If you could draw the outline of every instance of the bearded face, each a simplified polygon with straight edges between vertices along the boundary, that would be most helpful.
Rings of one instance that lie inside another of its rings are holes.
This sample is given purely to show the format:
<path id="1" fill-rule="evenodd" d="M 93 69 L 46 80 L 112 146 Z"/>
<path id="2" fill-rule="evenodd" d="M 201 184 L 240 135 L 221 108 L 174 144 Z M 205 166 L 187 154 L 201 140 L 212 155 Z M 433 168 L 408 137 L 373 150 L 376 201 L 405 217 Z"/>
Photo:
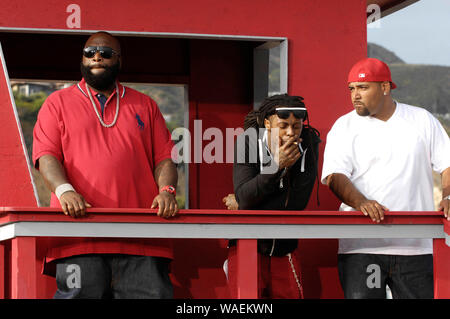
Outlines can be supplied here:
<path id="1" fill-rule="evenodd" d="M 120 61 L 118 61 L 111 65 L 107 65 L 101 63 L 93 65 L 86 65 L 81 61 L 80 66 L 81 73 L 87 84 L 97 90 L 102 91 L 109 89 L 113 87 L 120 70 Z"/>
<path id="2" fill-rule="evenodd" d="M 121 67 L 121 54 L 120 44 L 117 39 L 113 37 L 109 34 L 104 32 L 98 32 L 90 37 L 86 42 L 83 51 L 82 59 L 80 65 L 80 69 L 83 77 L 88 85 L 99 91 L 107 91 L 113 88 Z"/>

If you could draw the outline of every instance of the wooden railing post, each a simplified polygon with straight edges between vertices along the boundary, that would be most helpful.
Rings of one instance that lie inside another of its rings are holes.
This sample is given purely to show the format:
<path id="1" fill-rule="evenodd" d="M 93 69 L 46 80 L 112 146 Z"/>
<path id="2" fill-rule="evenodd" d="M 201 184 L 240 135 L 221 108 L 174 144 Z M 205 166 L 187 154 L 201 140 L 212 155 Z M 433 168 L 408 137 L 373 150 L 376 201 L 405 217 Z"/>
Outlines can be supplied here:
<path id="1" fill-rule="evenodd" d="M 37 267 L 36 260 L 36 237 L 16 237 L 11 240 L 11 298 L 16 299 L 33 299 L 37 298 L 36 275 L 37 277 L 36 271 Z"/>
<path id="2" fill-rule="evenodd" d="M 258 264 L 257 241 L 256 239 L 241 239 L 237 241 L 237 295 L 239 299 L 258 299 Z"/>

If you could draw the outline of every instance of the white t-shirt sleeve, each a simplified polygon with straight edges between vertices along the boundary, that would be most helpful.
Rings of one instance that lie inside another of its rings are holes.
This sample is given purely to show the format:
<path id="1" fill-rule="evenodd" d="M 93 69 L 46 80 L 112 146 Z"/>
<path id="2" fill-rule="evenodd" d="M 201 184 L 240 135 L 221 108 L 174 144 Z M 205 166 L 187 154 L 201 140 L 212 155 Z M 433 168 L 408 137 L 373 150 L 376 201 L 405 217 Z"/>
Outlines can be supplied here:
<path id="1" fill-rule="evenodd" d="M 440 174 L 446 169 L 450 167 L 450 141 L 449 137 L 447 133 L 440 123 L 433 115 L 429 114 L 430 119 L 431 133 L 430 139 L 431 161 L 432 166 L 433 170 Z"/>
<path id="2" fill-rule="evenodd" d="M 340 173 L 350 178 L 353 170 L 352 157 L 350 144 L 351 139 L 348 138 L 347 133 L 347 128 L 342 118 L 339 118 L 328 133 L 324 153 L 324 161 L 322 170 L 321 183 L 325 185 L 328 176 L 334 173 Z"/>

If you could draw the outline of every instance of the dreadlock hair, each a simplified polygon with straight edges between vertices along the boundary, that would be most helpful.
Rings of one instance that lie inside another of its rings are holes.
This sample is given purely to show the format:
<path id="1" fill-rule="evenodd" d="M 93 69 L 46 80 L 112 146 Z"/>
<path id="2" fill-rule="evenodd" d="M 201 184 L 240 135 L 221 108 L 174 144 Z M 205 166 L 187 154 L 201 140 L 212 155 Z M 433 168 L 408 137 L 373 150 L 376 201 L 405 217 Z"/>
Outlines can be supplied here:
<path id="1" fill-rule="evenodd" d="M 245 130 L 251 127 L 258 129 L 264 127 L 264 120 L 270 116 L 276 113 L 275 109 L 278 107 L 305 107 L 305 104 L 303 102 L 303 97 L 299 96 L 291 96 L 287 94 L 278 94 L 265 98 L 262 102 L 258 110 L 254 110 L 248 113 L 244 120 L 244 130 Z"/>
<path id="2" fill-rule="evenodd" d="M 276 113 L 276 107 L 299 107 L 306 108 L 304 102 L 303 103 L 304 98 L 300 96 L 291 96 L 287 94 L 278 94 L 265 98 L 262 102 L 258 110 L 250 111 L 244 119 L 244 130 L 251 128 L 259 129 L 260 128 L 264 128 L 264 120 L 270 116 Z M 306 143 L 311 147 L 312 153 L 314 160 L 314 169 L 316 174 L 317 184 L 317 202 L 319 206 L 320 204 L 318 190 L 319 189 L 318 168 L 318 148 L 312 145 L 320 143 L 320 134 L 318 130 L 311 126 L 309 124 L 308 112 L 306 112 L 306 117 L 303 126 L 301 138 L 307 139 Z"/>

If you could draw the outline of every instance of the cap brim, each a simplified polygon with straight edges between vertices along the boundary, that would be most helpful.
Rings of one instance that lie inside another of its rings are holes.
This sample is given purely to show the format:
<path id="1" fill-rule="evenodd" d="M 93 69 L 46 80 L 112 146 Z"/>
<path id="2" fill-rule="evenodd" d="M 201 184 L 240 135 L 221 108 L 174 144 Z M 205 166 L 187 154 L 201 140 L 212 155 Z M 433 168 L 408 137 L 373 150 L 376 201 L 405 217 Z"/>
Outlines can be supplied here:
<path id="1" fill-rule="evenodd" d="M 391 89 L 393 89 L 397 88 L 397 85 L 393 82 L 391 80 L 390 84 L 391 82 Z"/>

